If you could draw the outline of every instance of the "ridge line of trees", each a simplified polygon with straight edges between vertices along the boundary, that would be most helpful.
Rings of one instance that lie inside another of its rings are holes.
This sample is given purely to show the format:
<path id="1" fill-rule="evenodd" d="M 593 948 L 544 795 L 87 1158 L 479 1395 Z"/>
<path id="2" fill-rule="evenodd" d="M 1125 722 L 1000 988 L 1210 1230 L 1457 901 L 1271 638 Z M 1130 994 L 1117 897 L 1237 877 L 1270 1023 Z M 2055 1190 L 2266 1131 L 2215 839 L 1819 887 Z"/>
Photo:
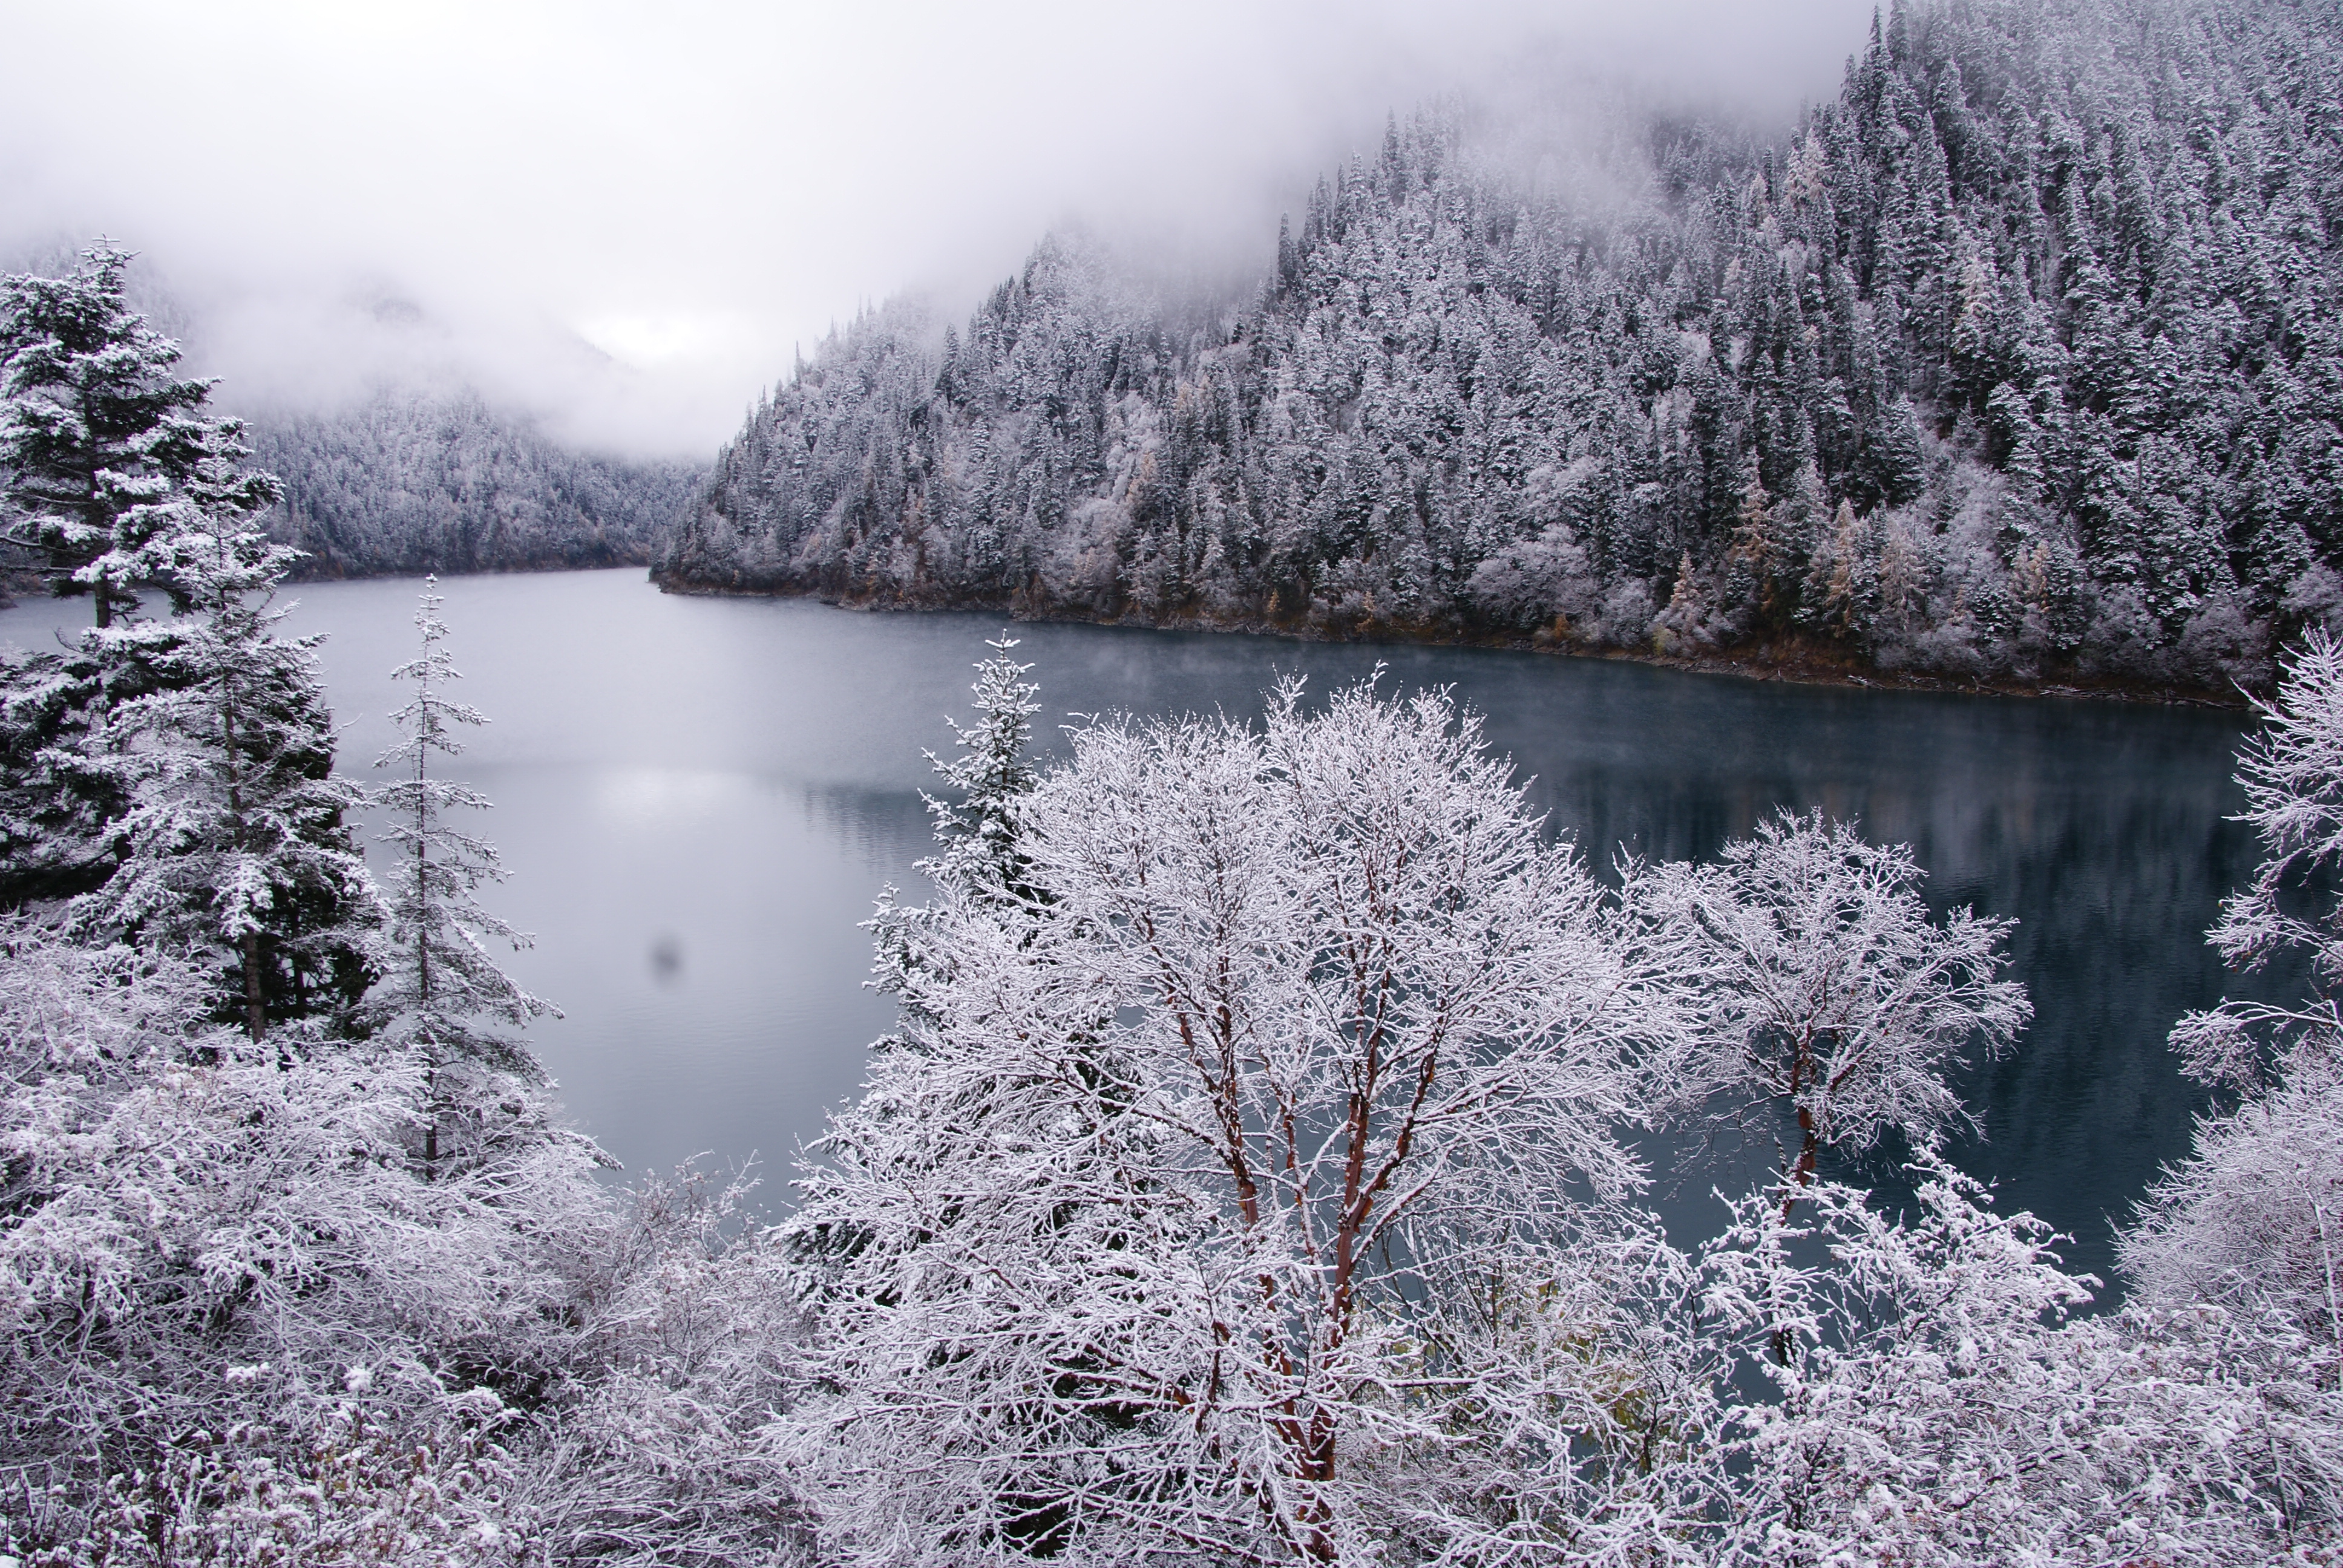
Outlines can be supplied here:
<path id="1" fill-rule="evenodd" d="M 1508 156 L 1506 134 L 1453 106 L 1392 126 L 1380 150 L 1319 182 L 1256 297 L 1213 310 L 1157 300 L 1090 240 L 1056 234 L 940 345 L 914 307 L 889 306 L 846 327 L 761 403 L 657 555 L 655 577 L 679 590 L 812 593 L 860 604 L 1002 606 L 1021 614 L 1815 659 L 1956 675 L 2266 689 L 2279 643 L 2342 612 L 2343 377 L 2343 161 L 2327 86 L 2343 68 L 2331 5 L 2217 0 L 1899 0 L 1851 60 L 1842 92 L 1777 144 L 1685 122 L 1648 121 L 1617 139 L 1599 204 L 1544 187 Z"/>

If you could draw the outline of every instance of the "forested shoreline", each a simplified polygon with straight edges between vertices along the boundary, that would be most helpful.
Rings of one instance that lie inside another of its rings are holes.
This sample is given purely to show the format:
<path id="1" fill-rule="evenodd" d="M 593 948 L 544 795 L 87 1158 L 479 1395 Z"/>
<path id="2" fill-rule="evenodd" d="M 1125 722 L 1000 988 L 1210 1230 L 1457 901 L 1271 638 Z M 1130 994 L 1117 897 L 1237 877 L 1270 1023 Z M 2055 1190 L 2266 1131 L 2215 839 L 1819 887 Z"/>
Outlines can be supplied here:
<path id="1" fill-rule="evenodd" d="M 659 548 L 654 576 L 676 590 L 808 593 L 854 604 L 986 606 L 1041 617 L 1644 650 L 1775 666 L 2167 690 L 2266 688 L 2278 644 L 2336 611 L 2341 347 L 2334 336 L 2343 194 L 2326 92 L 2339 63 L 2327 5 L 1967 1 L 1896 6 L 1850 63 L 1845 90 L 1781 142 L 1655 116 L 1619 128 L 1595 178 L 1539 177 L 1466 106 L 1394 123 L 1381 152 L 1320 183 L 1256 298 L 1217 308 L 1158 298 L 1091 240 L 1054 235 L 940 348 L 917 307 L 885 307 L 840 333 L 766 401 L 722 455 L 707 495 Z"/>
<path id="2" fill-rule="evenodd" d="M 256 460 L 285 479 L 285 500 L 266 519 L 271 537 L 303 552 L 291 573 L 295 580 L 382 576 L 572 569 L 649 564 L 658 532 L 680 514 L 705 473 L 699 464 L 580 453 L 553 441 L 522 418 L 497 411 L 472 391 L 437 396 L 387 391 L 355 407 L 324 414 L 274 415 L 253 422 L 251 436 Z"/>

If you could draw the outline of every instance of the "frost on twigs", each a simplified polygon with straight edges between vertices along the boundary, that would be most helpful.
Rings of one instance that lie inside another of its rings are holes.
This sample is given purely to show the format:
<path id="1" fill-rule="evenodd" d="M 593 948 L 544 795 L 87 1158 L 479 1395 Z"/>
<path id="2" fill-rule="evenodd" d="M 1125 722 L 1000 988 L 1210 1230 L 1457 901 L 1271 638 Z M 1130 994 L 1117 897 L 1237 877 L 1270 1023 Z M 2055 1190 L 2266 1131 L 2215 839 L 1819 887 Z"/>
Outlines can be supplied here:
<path id="1" fill-rule="evenodd" d="M 1663 1103 L 1680 1118 L 1714 1107 L 1735 1120 L 1770 1105 L 1793 1111 L 1799 1131 L 1792 1188 L 1812 1182 L 1823 1148 L 1867 1149 L 1890 1130 L 1924 1148 L 1974 1120 L 1948 1079 L 1973 1054 L 2004 1054 L 2032 1016 L 2023 985 L 2005 977 L 2004 942 L 2011 923 L 1958 909 L 1934 920 L 1918 892 L 1923 875 L 1908 847 L 1868 844 L 1850 825 L 1785 812 L 1759 822 L 1753 837 L 1728 844 L 1715 864 L 1626 862 L 1624 884 L 1644 940 L 1695 979 L 1701 1018 L 1678 1055 L 1660 1065 Z"/>
<path id="2" fill-rule="evenodd" d="M 2254 827 L 2264 853 L 2247 887 L 2228 897 L 2207 939 L 2234 969 L 2255 972 L 2282 953 L 2299 953 L 2308 960 L 2309 993 L 2284 1005 L 2225 1000 L 2217 1009 L 2187 1014 L 2173 1030 L 2172 1042 L 2186 1071 L 2201 1081 L 2249 1090 L 2268 1082 L 2288 1060 L 2335 1056 L 2343 1030 L 2332 993 L 2343 980 L 2343 645 L 2324 628 L 2314 628 L 2284 668 L 2275 702 L 2256 702 L 2263 728 L 2241 750 L 2237 777 L 2247 804 L 2236 819 Z"/>
<path id="3" fill-rule="evenodd" d="M 1570 847 L 1548 844 L 1471 719 L 1435 694 L 1397 703 L 1354 687 L 1311 717 L 1288 685 L 1258 731 L 1224 721 L 1101 721 L 1074 733 L 1072 763 L 1039 782 L 1020 819 L 1034 891 L 1012 898 L 948 880 L 913 935 L 901 980 L 906 1045 L 878 1059 L 870 1094 L 834 1122 L 793 1231 L 813 1261 L 817 1382 L 838 1391 L 793 1418 L 793 1452 L 817 1487 L 837 1548 L 853 1560 L 966 1560 L 1042 1550 L 1098 1557 L 1186 1546 L 1236 1557 L 1345 1555 L 1395 1537 L 1430 1552 L 1499 1550 L 1522 1506 L 1617 1543 L 1659 1541 L 1683 1522 L 1672 1476 L 1704 1462 L 1692 1430 L 1674 1421 L 1641 1328 L 1599 1282 L 1635 1282 L 1665 1248 L 1595 1201 L 1642 1180 L 1614 1130 L 1634 1113 L 1638 1060 L 1677 1018 L 1669 978 L 1624 962 L 1602 893 Z"/>

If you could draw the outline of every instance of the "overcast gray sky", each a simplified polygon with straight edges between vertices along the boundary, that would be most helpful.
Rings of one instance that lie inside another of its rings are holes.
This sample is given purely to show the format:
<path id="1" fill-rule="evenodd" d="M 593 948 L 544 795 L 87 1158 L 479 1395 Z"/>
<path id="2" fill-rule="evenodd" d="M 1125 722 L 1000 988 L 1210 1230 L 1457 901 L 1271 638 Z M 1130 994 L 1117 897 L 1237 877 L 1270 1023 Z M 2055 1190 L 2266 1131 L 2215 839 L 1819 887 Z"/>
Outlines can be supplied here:
<path id="1" fill-rule="evenodd" d="M 1867 24 L 1871 0 L 1548 0 L 1096 4 L 780 3 L 511 4 L 0 0 L 0 256 L 110 234 L 141 250 L 193 315 L 191 335 L 230 403 L 347 397 L 382 375 L 436 367 L 535 409 L 574 437 L 639 450 L 704 454 L 735 429 L 746 403 L 858 304 L 919 288 L 953 310 L 1015 266 L 1043 228 L 1071 216 L 1213 258 L 1268 257 L 1277 216 L 1328 162 L 1374 143 L 1386 111 L 1523 67 L 1624 72 L 1662 91 L 1772 115 L 1830 95 Z"/>

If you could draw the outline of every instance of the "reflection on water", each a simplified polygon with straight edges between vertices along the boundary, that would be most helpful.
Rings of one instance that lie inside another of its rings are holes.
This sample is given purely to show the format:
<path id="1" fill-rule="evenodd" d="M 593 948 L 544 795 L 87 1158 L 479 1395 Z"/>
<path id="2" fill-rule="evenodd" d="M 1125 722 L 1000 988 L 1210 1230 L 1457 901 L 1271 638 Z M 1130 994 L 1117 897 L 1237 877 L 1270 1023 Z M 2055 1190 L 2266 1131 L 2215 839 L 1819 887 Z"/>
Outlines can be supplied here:
<path id="1" fill-rule="evenodd" d="M 625 571 L 453 580 L 444 586 L 463 697 L 491 716 L 459 769 L 499 804 L 484 826 L 514 873 L 494 905 L 539 940 L 513 968 L 568 1013 L 535 1031 L 576 1115 L 636 1169 L 707 1151 L 729 1161 L 759 1150 L 778 1168 L 860 1080 L 864 1043 L 887 1027 L 889 1010 L 860 988 L 869 962 L 861 920 L 882 883 L 911 884 L 927 843 L 923 749 L 943 749 L 996 617 L 860 615 L 801 601 L 672 599 Z M 1935 901 L 2019 919 L 2012 953 L 2037 1008 L 2035 1027 L 2015 1057 L 1973 1074 L 1989 1139 L 1961 1150 L 1962 1161 L 2078 1238 L 2075 1261 L 2105 1272 L 2107 1224 L 2186 1141 L 2193 1099 L 2162 1048 L 2172 1018 L 2218 996 L 2224 977 L 2199 934 L 2252 861 L 2229 775 L 2240 719 L 2204 710 L 1807 688 L 1493 651 L 1336 645 L 1081 627 L 1018 628 L 1043 689 L 1043 749 L 1063 752 L 1057 716 L 1110 710 L 1260 712 L 1262 691 L 1282 672 L 1303 672 L 1316 691 L 1384 668 L 1391 688 L 1445 684 L 1478 710 L 1553 823 L 1605 865 L 1619 845 L 1648 856 L 1706 855 L 1775 808 L 1819 808 L 1915 847 Z M 324 655 L 347 771 L 357 774 L 389 742 L 390 668 L 412 656 L 414 582 L 310 585 L 290 628 L 330 632 Z M 77 608 L 34 604 L 0 615 L 0 638 L 32 644 Z"/>

